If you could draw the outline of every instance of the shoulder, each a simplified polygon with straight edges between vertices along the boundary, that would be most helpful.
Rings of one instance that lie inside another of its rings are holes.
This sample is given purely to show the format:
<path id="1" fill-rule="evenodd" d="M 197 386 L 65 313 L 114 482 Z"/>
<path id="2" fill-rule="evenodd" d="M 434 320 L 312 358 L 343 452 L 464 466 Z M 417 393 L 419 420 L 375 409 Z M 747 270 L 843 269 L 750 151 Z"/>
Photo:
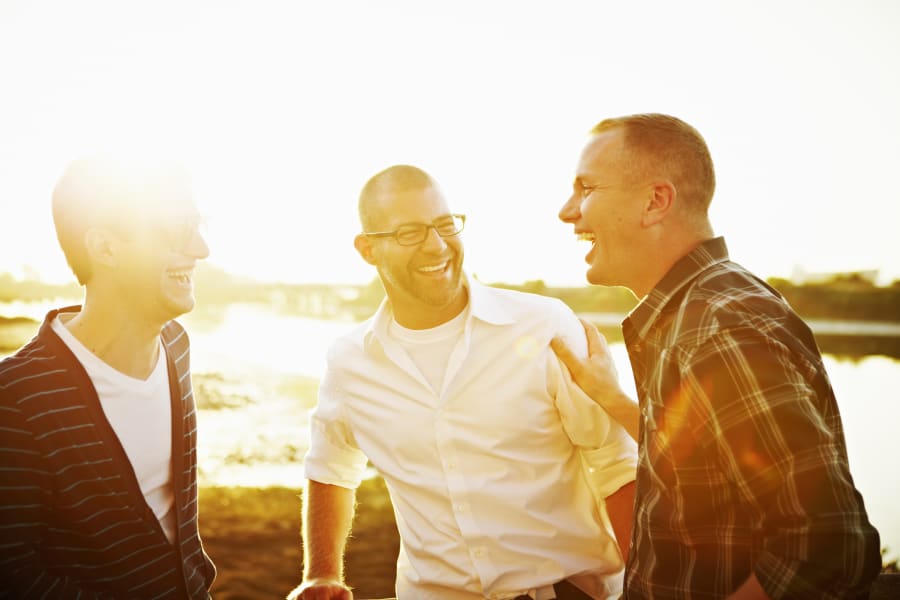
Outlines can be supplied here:
<path id="1" fill-rule="evenodd" d="M 513 319 L 518 320 L 532 318 L 545 318 L 549 317 L 560 318 L 574 318 L 574 314 L 566 304 L 557 298 L 534 293 L 477 284 L 477 300 L 483 304 L 485 309 L 494 312 L 504 314 Z"/>
<path id="2" fill-rule="evenodd" d="M 586 349 L 584 331 L 577 317 L 568 305 L 558 298 L 531 293 L 499 288 L 483 288 L 483 295 L 479 300 L 485 300 L 479 310 L 481 316 L 486 321 L 502 327 L 506 327 L 511 334 L 532 338 L 541 346 L 547 345 L 552 337 L 561 336 L 580 354 Z"/>
<path id="3" fill-rule="evenodd" d="M 330 344 L 327 351 L 327 359 L 329 363 L 336 361 L 340 362 L 342 357 L 346 358 L 352 356 L 357 353 L 364 353 L 367 340 L 373 333 L 375 317 L 374 315 L 355 325 L 348 331 L 333 339 Z"/>
<path id="4" fill-rule="evenodd" d="M 684 342 L 686 337 L 698 343 L 724 332 L 739 330 L 755 331 L 761 334 L 782 328 L 797 317 L 789 305 L 774 288 L 738 264 L 729 261 L 716 264 L 703 272 L 689 285 L 677 307 L 675 317 L 680 341 Z"/>
<path id="5" fill-rule="evenodd" d="M 75 361 L 73 356 L 70 361 L 63 353 L 48 347 L 45 340 L 39 336 L 35 338 L 12 355 L 0 361 L 0 405 L 7 409 L 24 410 L 28 412 L 35 402 L 25 402 L 29 399 L 35 399 L 39 405 L 60 393 L 72 389 L 73 381 L 72 371 Z"/>
<path id="6" fill-rule="evenodd" d="M 58 368 L 59 360 L 47 347 L 46 341 L 42 336 L 38 335 L 19 349 L 12 355 L 0 360 L 0 389 L 6 389 L 10 386 L 20 381 L 25 377 L 32 377 L 48 370 Z"/>

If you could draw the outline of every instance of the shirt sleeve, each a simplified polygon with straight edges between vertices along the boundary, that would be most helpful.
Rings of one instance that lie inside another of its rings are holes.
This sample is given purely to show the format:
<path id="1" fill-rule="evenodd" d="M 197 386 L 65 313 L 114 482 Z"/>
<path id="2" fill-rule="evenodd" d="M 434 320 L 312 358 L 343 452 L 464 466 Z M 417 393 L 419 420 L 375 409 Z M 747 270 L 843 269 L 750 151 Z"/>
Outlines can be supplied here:
<path id="1" fill-rule="evenodd" d="M 46 530 L 51 527 L 50 478 L 43 463 L 40 452 L 33 443 L 34 432 L 10 398 L 8 403 L 5 398 L 0 408 L 0 509 L 0 584 L 0 596 L 21 598 L 64 597 L 76 597 L 88 599 L 111 597 L 88 588 L 83 582 L 55 573 L 46 562 L 41 551 Z M 0 379 L 0 391 L 5 392 L 5 382 Z"/>
<path id="2" fill-rule="evenodd" d="M 574 446 L 578 447 L 586 466 L 586 475 L 597 498 L 606 498 L 636 478 L 637 445 L 624 428 L 614 420 L 575 383 L 565 365 L 548 349 L 547 361 L 548 379 L 551 393 L 554 397 L 563 427 Z M 586 356 L 587 352 L 586 340 L 580 323 L 574 315 L 561 321 L 560 333 L 577 355 Z"/>
<path id="3" fill-rule="evenodd" d="M 310 412 L 310 445 L 304 460 L 306 478 L 322 483 L 353 489 L 357 488 L 361 483 L 368 458 L 357 446 L 350 429 L 344 417 L 341 400 L 342 393 L 337 385 L 334 371 L 328 368 L 320 383 L 317 406 Z"/>
<path id="4" fill-rule="evenodd" d="M 805 361 L 778 341 L 754 329 L 720 332 L 696 348 L 682 365 L 681 378 L 708 413 L 699 439 L 717 456 L 719 467 L 737 491 L 742 511 L 758 523 L 762 547 L 753 571 L 770 597 L 823 597 L 826 591 L 837 597 L 854 597 L 865 592 L 880 568 L 879 537 L 868 521 L 862 498 L 852 482 L 841 430 L 826 420 L 824 401 L 810 383 L 810 373 L 822 367 Z"/>

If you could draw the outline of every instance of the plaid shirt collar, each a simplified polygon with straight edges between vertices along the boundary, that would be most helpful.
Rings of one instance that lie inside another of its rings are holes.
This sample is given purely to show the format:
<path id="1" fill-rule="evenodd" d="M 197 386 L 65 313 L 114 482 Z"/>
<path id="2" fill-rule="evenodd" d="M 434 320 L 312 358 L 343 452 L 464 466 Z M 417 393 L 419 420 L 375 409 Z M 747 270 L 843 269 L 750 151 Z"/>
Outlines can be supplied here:
<path id="1" fill-rule="evenodd" d="M 729 260 L 728 251 L 723 237 L 707 239 L 678 261 L 673 266 L 653 289 L 628 315 L 623 323 L 623 332 L 626 342 L 644 338 L 650 330 L 663 310 L 679 293 L 687 285 L 709 267 Z"/>

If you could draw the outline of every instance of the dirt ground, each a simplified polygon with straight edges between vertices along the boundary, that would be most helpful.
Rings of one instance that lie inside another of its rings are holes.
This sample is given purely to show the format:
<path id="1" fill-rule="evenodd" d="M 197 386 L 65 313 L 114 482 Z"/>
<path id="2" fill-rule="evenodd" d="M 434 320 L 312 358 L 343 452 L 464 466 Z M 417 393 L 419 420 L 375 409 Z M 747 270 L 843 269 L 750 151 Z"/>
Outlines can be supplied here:
<path id="1" fill-rule="evenodd" d="M 300 525 L 301 505 L 300 491 L 286 488 L 239 488 L 205 487 L 200 489 L 200 529 L 205 549 L 217 566 L 218 574 L 211 592 L 215 600 L 258 600 L 282 598 L 300 582 L 302 569 Z M 346 554 L 345 575 L 357 599 L 394 597 L 395 564 L 400 544 L 393 514 L 384 484 L 380 479 L 364 481 L 357 494 L 358 508 Z"/>

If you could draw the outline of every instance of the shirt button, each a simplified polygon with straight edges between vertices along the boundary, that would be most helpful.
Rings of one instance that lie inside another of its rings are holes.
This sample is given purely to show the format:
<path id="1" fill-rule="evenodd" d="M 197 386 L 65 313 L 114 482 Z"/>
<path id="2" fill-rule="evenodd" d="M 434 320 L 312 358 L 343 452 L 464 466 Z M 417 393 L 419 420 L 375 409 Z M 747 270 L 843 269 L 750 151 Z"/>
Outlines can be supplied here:
<path id="1" fill-rule="evenodd" d="M 460 503 L 455 505 L 455 509 L 460 512 L 464 511 L 466 509 L 466 505 L 462 503 Z"/>
<path id="2" fill-rule="evenodd" d="M 474 556 L 479 558 L 484 556 L 484 551 L 482 548 L 478 548 L 474 550 Z"/>
<path id="3" fill-rule="evenodd" d="M 447 464 L 448 471 L 449 470 L 455 470 L 457 465 L 456 464 L 456 463 L 452 461 Z"/>

